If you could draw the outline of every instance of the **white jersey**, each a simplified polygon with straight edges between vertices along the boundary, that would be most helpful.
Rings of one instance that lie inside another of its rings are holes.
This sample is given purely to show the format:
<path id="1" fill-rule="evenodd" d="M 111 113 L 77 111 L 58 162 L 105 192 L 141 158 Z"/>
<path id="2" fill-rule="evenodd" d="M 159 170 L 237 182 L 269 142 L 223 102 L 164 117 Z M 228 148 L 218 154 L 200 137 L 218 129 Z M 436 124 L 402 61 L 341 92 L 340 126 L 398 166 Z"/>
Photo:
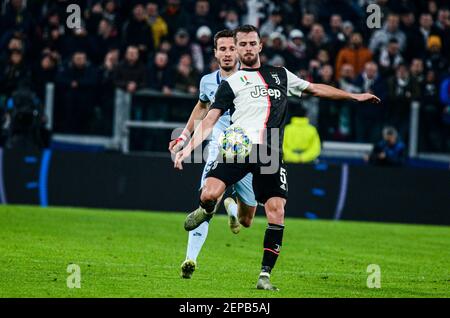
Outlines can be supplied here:
<path id="1" fill-rule="evenodd" d="M 287 114 L 287 96 L 292 95 L 301 96 L 302 92 L 308 87 L 310 83 L 298 77 L 283 67 L 263 66 L 257 69 L 241 69 L 222 82 L 216 94 L 214 102 L 211 106 L 211 109 L 220 109 L 223 113 L 230 112 L 231 116 L 231 122 L 243 128 L 249 136 L 253 144 L 259 144 L 264 143 L 263 133 L 267 132 L 267 140 L 270 141 L 270 128 L 277 128 L 281 129 L 280 140 L 280 148 L 282 144 L 282 134 Z"/>

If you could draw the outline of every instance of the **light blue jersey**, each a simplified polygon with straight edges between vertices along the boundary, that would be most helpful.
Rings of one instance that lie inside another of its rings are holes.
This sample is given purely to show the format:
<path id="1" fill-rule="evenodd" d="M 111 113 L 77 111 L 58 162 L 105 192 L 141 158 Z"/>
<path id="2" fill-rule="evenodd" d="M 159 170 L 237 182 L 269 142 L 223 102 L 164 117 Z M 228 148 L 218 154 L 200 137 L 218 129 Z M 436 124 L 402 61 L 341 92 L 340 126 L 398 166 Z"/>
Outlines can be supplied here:
<path id="1" fill-rule="evenodd" d="M 201 187 L 203 186 L 206 175 L 219 154 L 219 146 L 218 142 L 220 134 L 231 124 L 231 119 L 229 111 L 226 111 L 219 119 L 213 128 L 208 147 L 208 155 L 207 162 L 204 168 L 201 181 Z M 205 103 L 214 103 L 215 94 L 222 80 L 220 73 L 220 69 L 202 77 L 200 83 L 199 96 L 199 100 Z M 251 173 L 249 173 L 242 179 L 233 186 L 240 200 L 250 206 L 256 206 L 257 204 L 253 191 L 252 182 L 253 177 Z"/>

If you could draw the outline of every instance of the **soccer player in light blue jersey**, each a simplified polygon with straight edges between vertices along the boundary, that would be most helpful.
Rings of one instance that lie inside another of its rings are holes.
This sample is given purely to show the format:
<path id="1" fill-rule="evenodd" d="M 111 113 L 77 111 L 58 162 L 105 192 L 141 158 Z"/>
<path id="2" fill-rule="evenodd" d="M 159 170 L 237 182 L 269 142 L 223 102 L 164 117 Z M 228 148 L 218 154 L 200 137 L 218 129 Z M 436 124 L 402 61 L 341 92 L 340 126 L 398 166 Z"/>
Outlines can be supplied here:
<path id="1" fill-rule="evenodd" d="M 201 121 L 207 114 L 209 105 L 213 103 L 216 91 L 221 81 L 237 71 L 237 66 L 238 60 L 232 31 L 228 30 L 224 30 L 217 33 L 214 38 L 214 53 L 219 65 L 219 70 L 203 76 L 200 82 L 200 90 L 199 99 L 193 110 L 189 119 L 181 135 L 176 139 L 169 143 L 169 149 L 173 154 L 181 149 L 185 141 L 190 137 L 194 130 L 195 121 Z M 236 194 L 237 202 L 230 198 L 224 199 L 224 205 L 229 218 L 229 225 L 232 232 L 236 234 L 240 231 L 241 224 L 246 227 L 250 226 L 256 210 L 257 203 L 253 192 L 252 183 L 252 174 L 250 173 L 235 184 L 233 188 Z M 209 223 L 210 219 L 207 219 L 197 228 L 189 232 L 186 258 L 181 267 L 181 277 L 190 279 L 197 265 L 197 258 L 208 234 Z M 207 162 L 204 168 L 201 180 L 200 189 L 204 186 L 205 176 L 211 168 L 219 153 L 219 147 L 218 140 L 221 133 L 231 124 L 230 113 L 226 111 L 220 118 L 214 127 L 208 147 L 208 155 Z M 220 203 L 218 199 L 215 209 L 216 211 Z"/>

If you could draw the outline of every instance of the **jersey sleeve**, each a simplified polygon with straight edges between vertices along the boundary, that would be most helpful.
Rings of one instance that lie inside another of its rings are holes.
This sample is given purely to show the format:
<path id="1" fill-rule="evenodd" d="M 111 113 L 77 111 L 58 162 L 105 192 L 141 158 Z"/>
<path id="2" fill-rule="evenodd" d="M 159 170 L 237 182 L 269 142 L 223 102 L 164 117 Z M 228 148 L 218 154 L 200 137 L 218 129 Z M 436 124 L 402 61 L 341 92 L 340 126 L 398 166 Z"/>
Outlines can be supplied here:
<path id="1" fill-rule="evenodd" d="M 235 95 L 229 83 L 225 80 L 220 84 L 215 96 L 215 100 L 214 102 L 210 107 L 210 109 L 220 109 L 222 114 L 229 109 L 234 105 L 234 101 Z"/>
<path id="2" fill-rule="evenodd" d="M 309 86 L 310 82 L 304 80 L 300 78 L 285 68 L 287 76 L 287 84 L 288 96 L 296 96 L 300 97 L 301 96 L 303 91 Z"/>
<path id="3" fill-rule="evenodd" d="M 202 77 L 201 82 L 200 80 L 199 91 L 199 99 L 201 102 L 206 104 L 206 103 L 210 102 L 210 100 L 207 94 L 206 89 L 205 81 L 205 77 Z"/>

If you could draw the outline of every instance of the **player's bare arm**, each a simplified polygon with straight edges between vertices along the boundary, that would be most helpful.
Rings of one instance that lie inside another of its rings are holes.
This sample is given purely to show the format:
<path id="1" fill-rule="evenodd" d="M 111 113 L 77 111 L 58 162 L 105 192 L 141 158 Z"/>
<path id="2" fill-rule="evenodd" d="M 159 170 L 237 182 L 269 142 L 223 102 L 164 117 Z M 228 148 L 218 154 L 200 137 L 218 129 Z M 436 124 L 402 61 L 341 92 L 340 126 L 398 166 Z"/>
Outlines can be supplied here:
<path id="1" fill-rule="evenodd" d="M 350 93 L 340 89 L 338 89 L 332 86 L 324 84 L 320 84 L 310 83 L 304 92 L 305 92 L 317 97 L 338 100 L 350 100 L 358 102 L 366 102 L 379 103 L 380 99 L 376 96 L 372 94 L 367 93 L 357 94 Z"/>
<path id="2" fill-rule="evenodd" d="M 185 148 L 181 151 L 177 153 L 175 159 L 174 163 L 174 167 L 181 170 L 183 169 L 182 164 L 183 160 L 189 156 L 191 152 L 201 144 L 209 135 L 211 133 L 214 126 L 220 117 L 222 112 L 218 109 L 211 109 L 208 113 L 206 117 L 202 120 L 195 130 L 192 138 Z"/>
<path id="3" fill-rule="evenodd" d="M 201 102 L 203 101 L 199 100 L 195 106 L 192 111 L 188 121 L 180 136 L 174 140 L 170 141 L 168 149 L 171 153 L 176 153 L 182 148 L 185 141 L 190 138 L 191 135 L 195 128 L 194 126 L 197 121 L 203 120 L 208 112 L 209 103 Z"/>

